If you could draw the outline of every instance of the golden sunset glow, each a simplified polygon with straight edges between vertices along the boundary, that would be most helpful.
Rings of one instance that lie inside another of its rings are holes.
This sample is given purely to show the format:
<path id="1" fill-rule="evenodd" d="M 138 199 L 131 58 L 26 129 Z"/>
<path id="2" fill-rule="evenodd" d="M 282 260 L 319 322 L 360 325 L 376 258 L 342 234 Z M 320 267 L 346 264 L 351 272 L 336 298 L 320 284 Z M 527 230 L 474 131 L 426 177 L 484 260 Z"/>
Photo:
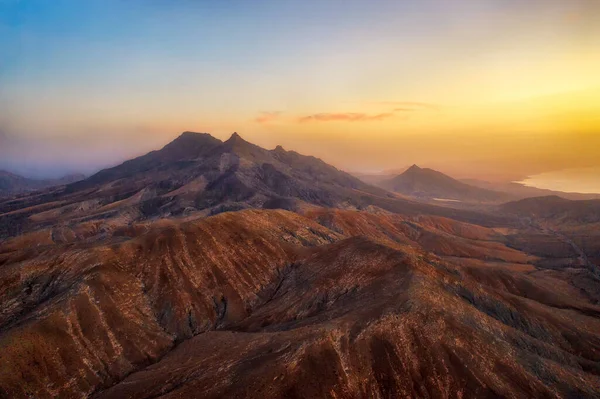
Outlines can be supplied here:
<path id="1" fill-rule="evenodd" d="M 180 29 L 166 32 L 161 19 L 154 21 L 131 20 L 150 36 L 173 46 L 139 46 L 139 40 L 125 31 L 119 41 L 88 44 L 83 60 L 62 49 L 49 63 L 46 72 L 28 70 L 25 61 L 43 56 L 29 52 L 51 39 L 39 37 L 18 52 L 21 62 L 3 77 L 1 137 L 11 154 L 25 150 L 39 161 L 38 169 L 58 158 L 65 168 L 93 170 L 164 145 L 185 130 L 207 132 L 224 139 L 236 130 L 252 141 L 269 148 L 277 145 L 318 156 L 349 171 L 374 171 L 399 168 L 415 163 L 440 168 L 458 176 L 492 179 L 519 179 L 554 168 L 598 166 L 600 161 L 595 154 L 600 140 L 600 29 L 593 19 L 600 7 L 595 2 L 579 0 L 527 3 L 514 8 L 497 2 L 457 2 L 451 7 L 445 2 L 430 2 L 415 10 L 385 2 L 383 10 L 367 10 L 365 3 L 348 3 L 345 18 L 330 26 L 323 22 L 337 11 L 333 4 L 324 5 L 319 17 L 311 8 L 269 8 L 280 20 L 271 29 L 242 22 L 243 15 L 228 16 L 235 29 L 212 23 L 203 29 L 219 38 L 216 45 L 208 47 L 191 40 L 204 32 L 177 7 L 160 18 L 179 18 Z M 317 21 L 312 29 L 280 30 L 302 17 Z M 131 7 L 123 10 L 126 16 L 138 12 L 156 16 L 160 9 Z M 55 45 L 70 40 L 58 35 Z M 4 30 L 19 30 L 5 22 Z M 19 159 L 5 161 L 18 167 Z M 257 41 L 244 47 L 250 36 Z"/>

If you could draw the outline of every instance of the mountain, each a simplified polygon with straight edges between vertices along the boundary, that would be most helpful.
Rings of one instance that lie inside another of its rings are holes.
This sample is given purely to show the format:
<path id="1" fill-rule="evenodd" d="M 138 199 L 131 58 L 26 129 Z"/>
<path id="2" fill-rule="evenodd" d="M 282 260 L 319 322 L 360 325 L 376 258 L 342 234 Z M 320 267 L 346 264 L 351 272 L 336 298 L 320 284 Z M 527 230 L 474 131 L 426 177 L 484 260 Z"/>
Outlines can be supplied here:
<path id="1" fill-rule="evenodd" d="M 225 211 L 253 208 L 275 208 L 298 210 L 308 206 L 343 207 L 357 209 L 375 206 L 394 212 L 409 214 L 426 213 L 446 216 L 479 223 L 496 223 L 498 218 L 494 216 L 433 206 L 403 199 L 381 188 L 372 186 L 316 158 L 285 150 L 279 146 L 272 150 L 267 150 L 246 141 L 236 133 L 223 142 L 207 134 L 186 132 L 163 148 L 102 171 L 86 179 L 64 187 L 35 193 L 17 200 L 0 201 L 0 238 L 58 224 L 68 229 L 84 220 L 90 223 L 101 224 L 104 231 L 139 220 L 166 217 L 205 216 Z"/>
<path id="2" fill-rule="evenodd" d="M 304 156 L 292 151 L 285 151 L 281 146 L 269 151 L 248 142 L 235 133 L 225 143 L 207 134 L 186 132 L 162 149 L 124 163 L 116 167 L 104 170 L 86 180 L 70 186 L 66 193 L 70 198 L 93 188 L 101 196 L 100 203 L 114 202 L 115 198 L 128 201 L 127 206 L 136 203 L 145 203 L 143 213 L 153 215 L 179 215 L 185 211 L 206 210 L 217 212 L 223 209 L 268 206 L 275 203 L 282 204 L 289 200 L 291 208 L 297 200 L 322 205 L 334 205 L 355 197 L 360 193 L 384 196 L 389 195 L 382 190 L 370 186 L 314 157 Z"/>
<path id="3" fill-rule="evenodd" d="M 600 253 L 597 222 L 582 217 L 541 219 L 574 205 L 547 198 L 549 212 L 538 213 L 546 204 L 515 203 L 491 208 L 487 214 L 420 203 L 367 184 L 319 160 L 277 147 L 268 151 L 233 134 L 225 143 L 206 134 L 186 132 L 163 148 L 97 173 L 85 180 L 0 201 L 0 398 L 209 398 L 516 397 L 598 397 L 600 383 Z M 580 208 L 583 214 L 596 211 L 593 206 Z"/>
<path id="4" fill-rule="evenodd" d="M 58 179 L 32 179 L 17 175 L 10 172 L 0 170 L 0 197 L 7 196 L 29 192 L 54 186 L 58 186 L 67 184 L 84 179 L 85 176 L 78 174 L 67 175 Z"/>
<path id="5" fill-rule="evenodd" d="M 390 179 L 380 181 L 378 185 L 386 189 L 408 196 L 426 200 L 487 203 L 497 203 L 510 200 L 510 196 L 504 193 L 494 191 L 472 186 L 461 182 L 450 177 L 440 172 L 426 168 L 421 168 L 414 164 L 403 173 Z"/>

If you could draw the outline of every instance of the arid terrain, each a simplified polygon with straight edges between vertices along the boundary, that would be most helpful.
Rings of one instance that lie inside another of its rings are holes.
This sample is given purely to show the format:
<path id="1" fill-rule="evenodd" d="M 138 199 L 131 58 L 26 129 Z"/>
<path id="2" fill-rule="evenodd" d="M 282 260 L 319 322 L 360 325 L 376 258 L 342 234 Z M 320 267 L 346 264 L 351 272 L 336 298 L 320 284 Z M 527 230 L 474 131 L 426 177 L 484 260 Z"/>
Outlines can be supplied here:
<path id="1" fill-rule="evenodd" d="M 82 180 L 0 200 L 0 398 L 429 398 L 600 398 L 600 200 L 575 201 L 553 196 L 521 199 L 512 194 L 468 185 L 431 170 L 413 169 L 402 178 L 372 186 L 316 158 L 278 147 L 270 151 L 245 141 L 236 133 L 223 142 L 207 134 L 187 132 L 163 148 Z M 434 198 L 479 203 L 477 207 L 435 202 Z"/>

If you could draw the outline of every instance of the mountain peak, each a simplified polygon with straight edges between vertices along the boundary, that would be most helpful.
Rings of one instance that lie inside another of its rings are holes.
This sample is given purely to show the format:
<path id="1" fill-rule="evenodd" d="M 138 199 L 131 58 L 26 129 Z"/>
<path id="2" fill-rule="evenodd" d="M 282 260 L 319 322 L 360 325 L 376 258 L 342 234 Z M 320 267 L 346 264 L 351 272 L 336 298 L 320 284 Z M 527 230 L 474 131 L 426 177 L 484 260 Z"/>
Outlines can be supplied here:
<path id="1" fill-rule="evenodd" d="M 255 161 L 259 160 L 265 161 L 268 156 L 268 151 L 256 145 L 245 140 L 236 132 L 234 132 L 229 139 L 225 141 L 222 147 L 222 151 L 234 153 L 239 156 Z"/>
<path id="2" fill-rule="evenodd" d="M 251 145 L 251 143 L 250 143 L 245 140 L 236 132 L 234 132 L 230 137 L 230 138 L 225 141 L 224 144 L 229 147 L 237 147 L 241 145 L 247 145 L 245 144 Z"/>
<path id="3" fill-rule="evenodd" d="M 245 141 L 237 132 L 233 132 L 229 139 L 226 141 L 239 141 L 237 140 Z"/>
<path id="4" fill-rule="evenodd" d="M 192 136 L 202 134 L 208 134 L 206 133 L 202 133 L 190 131 L 185 131 L 179 136 Z"/>
<path id="5" fill-rule="evenodd" d="M 224 142 L 227 148 L 239 148 L 249 146 L 254 146 L 253 144 L 245 140 L 236 132 L 234 132 L 230 137 L 229 139 Z"/>
<path id="6" fill-rule="evenodd" d="M 186 131 L 181 134 L 174 140 L 170 143 L 165 146 L 165 148 L 181 145 L 188 146 L 194 143 L 202 143 L 220 141 L 208 133 L 201 133 L 189 131 Z"/>
<path id="7" fill-rule="evenodd" d="M 182 139 L 186 140 L 195 139 L 204 139 L 209 138 L 209 137 L 214 139 L 215 138 L 208 133 L 205 133 L 189 131 L 185 131 L 179 135 L 174 141 L 180 140 Z"/>
<path id="8" fill-rule="evenodd" d="M 277 145 L 274 150 L 274 151 L 279 152 L 286 152 L 286 151 L 281 145 Z"/>
<path id="9" fill-rule="evenodd" d="M 207 133 L 201 133 L 186 131 L 165 146 L 154 155 L 163 161 L 171 161 L 185 159 L 191 159 L 196 158 L 204 154 L 212 148 L 222 143 L 222 142 L 211 135 Z"/>

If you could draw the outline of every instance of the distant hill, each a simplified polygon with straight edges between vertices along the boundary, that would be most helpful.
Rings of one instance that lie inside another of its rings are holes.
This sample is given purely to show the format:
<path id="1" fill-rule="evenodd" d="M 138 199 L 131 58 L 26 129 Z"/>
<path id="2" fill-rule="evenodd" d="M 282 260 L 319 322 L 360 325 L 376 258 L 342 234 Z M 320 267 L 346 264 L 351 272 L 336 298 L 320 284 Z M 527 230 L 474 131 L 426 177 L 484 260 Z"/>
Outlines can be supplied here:
<path id="1" fill-rule="evenodd" d="M 80 174 L 71 174 L 58 179 L 31 179 L 6 171 L 0 170 L 0 196 L 6 196 L 23 193 L 66 184 L 72 183 L 85 178 L 85 176 Z"/>
<path id="2" fill-rule="evenodd" d="M 378 173 L 373 173 L 353 172 L 352 174 L 364 182 L 374 185 L 378 185 L 383 181 L 388 180 L 396 176 L 405 172 L 409 167 L 403 167 L 405 168 L 400 168 L 383 170 Z"/>
<path id="3" fill-rule="evenodd" d="M 381 187 L 404 195 L 422 199 L 444 201 L 452 201 L 486 203 L 497 203 L 504 202 L 514 199 L 509 194 L 477 187 L 461 182 L 433 169 L 423 168 L 413 165 L 403 173 L 390 179 L 381 181 L 377 184 Z"/>

